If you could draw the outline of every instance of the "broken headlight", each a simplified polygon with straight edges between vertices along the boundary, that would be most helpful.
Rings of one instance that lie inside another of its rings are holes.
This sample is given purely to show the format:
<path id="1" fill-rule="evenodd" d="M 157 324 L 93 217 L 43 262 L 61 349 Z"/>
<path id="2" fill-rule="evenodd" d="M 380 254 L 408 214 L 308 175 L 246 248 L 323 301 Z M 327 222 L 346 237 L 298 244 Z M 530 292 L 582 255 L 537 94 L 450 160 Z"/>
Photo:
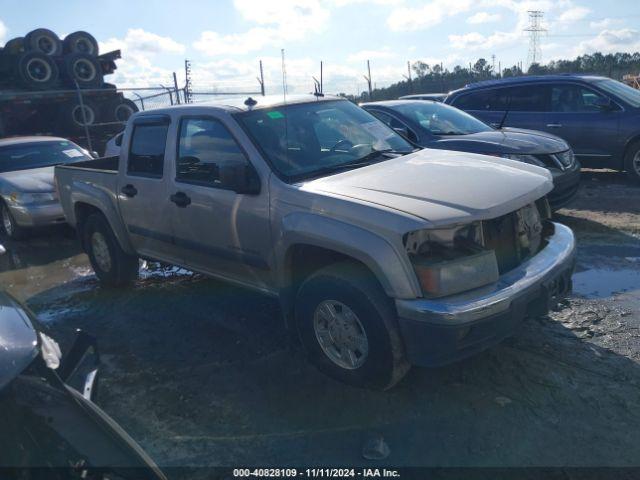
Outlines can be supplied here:
<path id="1" fill-rule="evenodd" d="M 421 230 L 409 233 L 405 238 L 405 245 L 423 292 L 427 296 L 432 298 L 448 296 L 490 284 L 498 280 L 499 276 L 497 259 L 494 251 L 486 249 L 482 246 L 482 228 L 480 222 L 464 226 L 433 230 Z"/>

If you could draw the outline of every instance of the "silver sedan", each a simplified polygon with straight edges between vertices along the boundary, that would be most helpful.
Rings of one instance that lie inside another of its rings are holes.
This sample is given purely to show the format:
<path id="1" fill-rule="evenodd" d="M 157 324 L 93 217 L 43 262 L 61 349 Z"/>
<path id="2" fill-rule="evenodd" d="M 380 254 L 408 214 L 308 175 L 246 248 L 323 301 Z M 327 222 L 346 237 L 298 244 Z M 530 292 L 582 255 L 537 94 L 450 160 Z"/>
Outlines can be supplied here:
<path id="1" fill-rule="evenodd" d="M 70 141 L 61 138 L 43 137 L 19 137 L 0 140 L 0 229 L 8 238 L 19 239 L 28 235 L 30 228 L 65 223 L 65 218 L 55 190 L 54 177 L 54 166 L 86 160 L 92 158 L 87 151 Z"/>

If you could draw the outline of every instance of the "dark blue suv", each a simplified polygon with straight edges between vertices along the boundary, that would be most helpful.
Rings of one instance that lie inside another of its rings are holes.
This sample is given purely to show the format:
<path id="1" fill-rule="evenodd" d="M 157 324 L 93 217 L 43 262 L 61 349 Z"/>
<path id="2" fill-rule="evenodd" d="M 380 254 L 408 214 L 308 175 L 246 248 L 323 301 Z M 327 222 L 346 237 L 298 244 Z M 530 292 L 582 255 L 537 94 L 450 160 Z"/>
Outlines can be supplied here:
<path id="1" fill-rule="evenodd" d="M 544 131 L 555 134 L 568 142 L 583 166 L 624 170 L 636 181 L 640 181 L 640 91 L 614 80 L 605 77 L 574 75 L 552 75 L 519 77 L 475 83 L 450 93 L 445 102 L 465 111 L 494 126 L 498 125 Z"/>

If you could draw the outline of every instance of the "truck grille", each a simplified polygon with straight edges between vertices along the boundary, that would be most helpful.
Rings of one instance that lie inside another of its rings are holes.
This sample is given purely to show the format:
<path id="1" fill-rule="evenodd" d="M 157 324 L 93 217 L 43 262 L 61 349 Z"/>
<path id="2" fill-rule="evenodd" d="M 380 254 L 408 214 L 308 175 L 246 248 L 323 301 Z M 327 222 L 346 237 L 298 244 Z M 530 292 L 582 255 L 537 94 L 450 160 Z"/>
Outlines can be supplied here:
<path id="1" fill-rule="evenodd" d="M 485 248 L 495 250 L 499 273 L 503 274 L 519 266 L 525 259 L 537 253 L 542 245 L 542 222 L 539 207 L 535 203 L 526 206 L 519 210 L 500 217 L 482 222 L 483 239 Z"/>

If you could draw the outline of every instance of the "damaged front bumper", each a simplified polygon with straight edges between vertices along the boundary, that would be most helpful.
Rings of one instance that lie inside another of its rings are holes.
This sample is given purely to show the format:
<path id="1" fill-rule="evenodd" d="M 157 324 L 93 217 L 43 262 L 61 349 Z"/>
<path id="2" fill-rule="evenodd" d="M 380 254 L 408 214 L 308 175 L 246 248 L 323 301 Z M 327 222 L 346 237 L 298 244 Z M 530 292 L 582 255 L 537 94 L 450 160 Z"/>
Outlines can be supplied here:
<path id="1" fill-rule="evenodd" d="M 572 231 L 566 226 L 554 223 L 554 233 L 548 237 L 546 246 L 536 255 L 502 276 L 495 284 L 445 298 L 436 299 L 396 300 L 399 324 L 409 361 L 416 365 L 433 366 L 445 364 L 467 357 L 494 345 L 511 334 L 526 316 L 544 314 L 560 299 L 571 292 L 571 278 L 575 263 L 575 241 Z"/>

